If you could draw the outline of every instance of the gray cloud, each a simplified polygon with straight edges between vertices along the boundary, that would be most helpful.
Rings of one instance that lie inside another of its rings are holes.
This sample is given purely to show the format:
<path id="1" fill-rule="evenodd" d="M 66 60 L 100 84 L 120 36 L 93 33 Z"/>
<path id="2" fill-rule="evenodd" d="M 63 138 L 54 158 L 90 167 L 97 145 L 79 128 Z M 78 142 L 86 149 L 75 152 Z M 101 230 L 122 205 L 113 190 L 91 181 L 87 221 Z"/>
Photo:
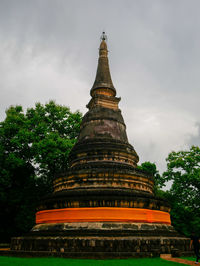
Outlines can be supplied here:
<path id="1" fill-rule="evenodd" d="M 199 120 L 200 107 L 199 103 L 200 93 L 200 55 L 199 51 L 200 41 L 200 19 L 199 14 L 200 4 L 199 0 L 168 0 L 156 0 L 152 1 L 146 0 L 135 1 L 131 0 L 122 1 L 118 0 L 84 0 L 60 0 L 56 1 L 50 0 L 0 0 L 0 95 L 1 103 L 0 114 L 1 120 L 5 118 L 4 111 L 10 105 L 21 104 L 25 107 L 32 106 L 38 101 L 44 103 L 53 98 L 59 103 L 69 106 L 74 110 L 86 111 L 85 106 L 89 100 L 89 91 L 94 81 L 98 55 L 99 38 L 103 29 L 107 32 L 111 73 L 118 95 L 122 97 L 120 107 L 124 116 L 130 141 L 134 146 L 142 161 L 149 160 L 157 163 L 162 171 L 165 167 L 165 159 L 170 151 L 184 148 L 196 143 L 197 127 Z"/>
<path id="2" fill-rule="evenodd" d="M 200 122 L 199 122 L 197 123 L 196 123 L 195 127 L 196 131 L 195 129 L 195 134 L 193 135 L 189 135 L 188 138 L 188 145 L 190 146 L 194 145 L 195 146 L 200 146 Z"/>

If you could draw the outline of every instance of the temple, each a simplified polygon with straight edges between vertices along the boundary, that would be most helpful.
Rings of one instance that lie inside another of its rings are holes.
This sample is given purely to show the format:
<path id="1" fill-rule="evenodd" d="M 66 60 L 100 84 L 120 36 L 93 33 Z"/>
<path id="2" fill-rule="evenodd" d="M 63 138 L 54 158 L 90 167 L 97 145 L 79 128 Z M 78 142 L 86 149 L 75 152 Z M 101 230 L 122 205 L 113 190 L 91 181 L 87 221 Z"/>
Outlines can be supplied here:
<path id="1" fill-rule="evenodd" d="M 118 105 L 120 100 L 116 95 L 116 91 L 111 78 L 108 59 L 108 52 L 105 33 L 102 34 L 99 50 L 99 56 L 96 77 L 93 85 L 90 91 L 91 99 L 87 105 L 88 111 L 83 118 L 78 139 L 69 156 L 69 170 L 64 173 L 59 173 L 54 180 L 54 191 L 50 196 L 46 196 L 38 207 L 36 215 L 36 224 L 27 236 L 12 238 L 12 249 L 28 251 L 61 252 L 67 256 L 95 256 L 109 256 L 113 257 L 128 256 L 158 256 L 163 253 L 173 253 L 187 251 L 189 247 L 187 239 L 177 233 L 171 225 L 170 214 L 170 207 L 166 201 L 154 196 L 154 178 L 137 167 L 139 158 L 133 147 L 128 141 L 125 123 Z"/>

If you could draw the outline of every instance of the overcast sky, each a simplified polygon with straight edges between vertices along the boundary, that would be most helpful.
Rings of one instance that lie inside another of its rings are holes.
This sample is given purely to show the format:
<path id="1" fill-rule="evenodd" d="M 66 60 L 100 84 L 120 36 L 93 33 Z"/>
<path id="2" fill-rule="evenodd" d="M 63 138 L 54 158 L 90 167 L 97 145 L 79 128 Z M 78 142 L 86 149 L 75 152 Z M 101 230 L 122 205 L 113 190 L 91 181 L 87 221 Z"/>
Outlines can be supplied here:
<path id="1" fill-rule="evenodd" d="M 200 141 L 200 14 L 200 0 L 79 0 L 0 0 L 0 120 L 5 119 L 5 110 L 11 105 L 19 104 L 25 108 L 32 107 L 37 102 L 45 103 L 53 99 L 59 104 L 69 106 L 72 111 L 79 110 L 84 114 L 90 98 L 89 93 L 94 81 L 96 71 L 101 32 L 105 30 L 108 37 L 109 61 L 113 83 L 117 91 L 117 96 L 121 98 L 120 107 L 126 124 L 129 141 L 135 148 L 140 158 L 140 163 L 147 161 L 155 162 L 162 173 L 166 166 L 165 158 L 173 150 L 187 149 L 192 145 L 199 145 Z"/>

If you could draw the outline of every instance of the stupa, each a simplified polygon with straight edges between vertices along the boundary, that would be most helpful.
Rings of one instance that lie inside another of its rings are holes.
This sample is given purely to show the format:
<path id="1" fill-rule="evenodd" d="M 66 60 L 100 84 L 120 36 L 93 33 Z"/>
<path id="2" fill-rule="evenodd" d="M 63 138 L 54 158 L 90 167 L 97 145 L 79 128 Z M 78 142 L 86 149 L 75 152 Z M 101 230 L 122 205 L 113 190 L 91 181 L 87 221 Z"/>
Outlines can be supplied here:
<path id="1" fill-rule="evenodd" d="M 120 98 L 116 97 L 116 91 L 111 78 L 109 67 L 106 36 L 103 32 L 101 39 L 96 77 L 90 93 L 91 99 L 87 106 L 88 111 L 83 118 L 78 139 L 69 156 L 69 170 L 57 176 L 54 182 L 54 192 L 43 199 L 36 214 L 36 224 L 27 236 L 12 238 L 11 249 L 16 251 L 57 253 L 70 257 L 95 257 L 154 256 L 158 256 L 163 253 L 170 253 L 174 254 L 178 252 L 187 251 L 189 247 L 188 239 L 178 234 L 171 225 L 170 216 L 170 207 L 165 200 L 154 196 L 154 181 L 152 176 L 137 168 L 139 158 L 133 147 L 128 141 L 125 123 L 118 105 Z"/>

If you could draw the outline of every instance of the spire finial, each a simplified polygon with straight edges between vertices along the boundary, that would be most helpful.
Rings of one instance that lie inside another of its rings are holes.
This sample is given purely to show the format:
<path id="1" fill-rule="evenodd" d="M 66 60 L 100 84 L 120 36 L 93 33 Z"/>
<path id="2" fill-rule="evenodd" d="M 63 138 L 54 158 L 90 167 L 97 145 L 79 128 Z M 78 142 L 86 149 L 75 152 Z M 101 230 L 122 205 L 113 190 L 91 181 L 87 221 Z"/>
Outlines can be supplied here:
<path id="1" fill-rule="evenodd" d="M 99 50 L 99 56 L 102 57 L 107 57 L 108 53 L 107 46 L 106 40 L 107 42 L 107 37 L 104 31 L 103 31 L 100 39 L 101 41 L 101 42 Z"/>
<path id="2" fill-rule="evenodd" d="M 103 30 L 101 37 L 100 38 L 101 41 L 105 40 L 103 41 L 107 41 L 107 36 Z"/>

